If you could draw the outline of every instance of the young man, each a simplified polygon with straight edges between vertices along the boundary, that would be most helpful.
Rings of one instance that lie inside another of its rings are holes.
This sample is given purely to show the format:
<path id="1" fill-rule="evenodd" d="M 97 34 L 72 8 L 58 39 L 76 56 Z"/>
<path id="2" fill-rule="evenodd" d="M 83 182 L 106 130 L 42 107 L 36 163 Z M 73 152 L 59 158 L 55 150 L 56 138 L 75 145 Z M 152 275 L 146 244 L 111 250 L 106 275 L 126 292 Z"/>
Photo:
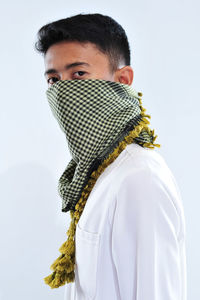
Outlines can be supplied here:
<path id="1" fill-rule="evenodd" d="M 45 77 L 48 85 L 47 96 L 52 111 L 67 139 L 69 150 L 72 157 L 59 180 L 59 192 L 62 199 L 62 212 L 70 211 L 72 220 L 68 233 L 68 239 L 59 249 L 61 254 L 51 267 L 54 273 L 45 278 L 45 282 L 53 289 L 65 284 L 65 300 L 81 300 L 85 299 L 110 300 L 186 300 L 185 217 L 180 192 L 173 174 L 162 157 L 153 147 L 161 145 L 154 143 L 156 136 L 148 126 L 149 122 L 146 118 L 151 116 L 145 114 L 141 102 L 142 93 L 136 91 L 131 87 L 134 72 L 130 64 L 130 49 L 126 34 L 122 27 L 110 17 L 99 14 L 81 14 L 53 22 L 42 27 L 39 31 L 36 49 L 44 55 Z"/>

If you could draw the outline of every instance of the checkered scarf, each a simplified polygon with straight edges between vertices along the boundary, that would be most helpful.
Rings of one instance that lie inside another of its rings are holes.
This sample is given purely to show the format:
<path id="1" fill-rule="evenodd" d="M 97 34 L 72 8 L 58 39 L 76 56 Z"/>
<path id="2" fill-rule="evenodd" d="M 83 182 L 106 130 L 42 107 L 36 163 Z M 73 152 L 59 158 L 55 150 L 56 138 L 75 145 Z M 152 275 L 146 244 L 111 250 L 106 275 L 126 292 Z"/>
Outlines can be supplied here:
<path id="1" fill-rule="evenodd" d="M 152 149 L 156 146 L 160 148 L 160 144 L 154 144 L 156 137 L 153 130 L 148 127 L 149 122 L 145 117 L 152 118 L 144 113 L 145 109 L 142 106 L 141 99 L 142 93 L 134 90 L 131 86 L 117 82 L 113 82 L 99 79 L 89 79 L 85 80 L 61 80 L 53 84 L 46 92 L 50 107 L 53 113 L 66 137 L 69 151 L 72 157 L 59 180 L 58 189 L 60 195 L 62 199 L 62 212 L 66 212 L 70 210 L 70 214 L 72 219 L 70 226 L 67 232 L 68 238 L 58 250 L 62 253 L 54 262 L 51 266 L 53 273 L 43 279 L 52 288 L 56 288 L 70 282 L 73 282 L 75 278 L 75 238 L 76 226 L 84 209 L 88 197 L 95 183 L 98 178 L 108 165 L 112 163 L 120 153 L 128 144 L 137 143 L 143 147 L 147 147 Z"/>
<path id="2" fill-rule="evenodd" d="M 85 80 L 61 80 L 52 85 L 46 92 L 52 112 L 58 122 L 60 127 L 66 136 L 69 151 L 72 157 L 59 180 L 58 191 L 62 199 L 62 212 L 66 212 L 74 208 L 80 197 L 83 188 L 86 184 L 92 171 L 113 151 L 118 142 L 122 140 L 127 133 L 141 121 L 142 117 L 140 113 L 141 111 L 139 103 L 139 94 L 133 88 L 128 85 L 120 83 L 97 79 L 89 79 Z M 154 138 L 144 130 L 135 141 L 140 144 L 152 142 Z"/>

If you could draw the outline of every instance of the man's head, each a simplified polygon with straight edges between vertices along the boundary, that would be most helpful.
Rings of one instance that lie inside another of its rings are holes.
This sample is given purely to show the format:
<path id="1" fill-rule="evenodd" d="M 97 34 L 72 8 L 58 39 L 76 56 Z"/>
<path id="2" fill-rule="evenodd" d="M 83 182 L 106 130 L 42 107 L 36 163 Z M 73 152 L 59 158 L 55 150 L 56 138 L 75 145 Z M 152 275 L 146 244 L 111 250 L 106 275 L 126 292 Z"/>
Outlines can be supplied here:
<path id="1" fill-rule="evenodd" d="M 35 49 L 43 54 L 45 66 L 45 77 L 49 85 L 59 80 L 88 79 L 101 79 L 120 82 L 131 85 L 133 78 L 133 70 L 130 65 L 130 50 L 128 40 L 124 29 L 114 20 L 110 17 L 99 14 L 80 14 L 68 18 L 59 20 L 45 25 L 38 31 L 38 40 L 35 44 Z"/>

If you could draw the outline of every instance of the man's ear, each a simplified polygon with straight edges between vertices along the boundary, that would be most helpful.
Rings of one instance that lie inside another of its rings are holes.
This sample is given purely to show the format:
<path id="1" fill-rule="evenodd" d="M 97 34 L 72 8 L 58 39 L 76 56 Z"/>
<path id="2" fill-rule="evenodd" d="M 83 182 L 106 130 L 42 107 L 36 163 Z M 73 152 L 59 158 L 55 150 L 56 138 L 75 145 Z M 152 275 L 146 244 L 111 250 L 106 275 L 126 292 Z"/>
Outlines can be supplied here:
<path id="1" fill-rule="evenodd" d="M 125 84 L 131 85 L 133 81 L 134 73 L 134 72 L 131 66 L 124 66 L 123 68 L 119 69 L 116 70 L 114 77 L 114 81 L 119 82 Z"/>

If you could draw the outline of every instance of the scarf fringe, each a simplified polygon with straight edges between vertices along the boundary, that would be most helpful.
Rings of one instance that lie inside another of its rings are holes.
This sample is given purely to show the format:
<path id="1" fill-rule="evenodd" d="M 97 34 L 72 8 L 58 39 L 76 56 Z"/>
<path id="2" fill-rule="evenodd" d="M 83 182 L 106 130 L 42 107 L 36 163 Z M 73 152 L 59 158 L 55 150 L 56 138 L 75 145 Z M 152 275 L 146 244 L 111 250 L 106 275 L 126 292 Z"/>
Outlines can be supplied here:
<path id="1" fill-rule="evenodd" d="M 142 107 L 141 97 L 139 98 L 141 113 L 142 118 L 138 125 L 125 137 L 108 157 L 103 162 L 97 169 L 98 170 L 93 171 L 87 184 L 82 192 L 80 199 L 75 207 L 75 211 L 70 210 L 71 221 L 70 226 L 67 232 L 68 239 L 63 244 L 59 249 L 61 254 L 54 262 L 49 268 L 54 272 L 48 276 L 43 278 L 45 283 L 49 285 L 52 289 L 62 286 L 66 283 L 74 282 L 75 278 L 75 236 L 76 226 L 79 220 L 85 206 L 88 197 L 92 189 L 98 178 L 105 169 L 109 165 L 114 161 L 125 148 L 129 144 L 133 143 L 134 139 L 139 136 L 142 131 L 147 131 L 153 139 L 153 143 L 143 143 L 142 146 L 152 149 L 156 147 L 160 147 L 160 144 L 153 144 L 156 139 L 158 135 L 154 136 L 154 130 L 151 130 L 147 125 L 151 123 L 146 118 L 151 118 L 151 116 L 145 113 L 146 109 Z M 142 96 L 142 92 L 138 92 L 138 96 Z"/>

